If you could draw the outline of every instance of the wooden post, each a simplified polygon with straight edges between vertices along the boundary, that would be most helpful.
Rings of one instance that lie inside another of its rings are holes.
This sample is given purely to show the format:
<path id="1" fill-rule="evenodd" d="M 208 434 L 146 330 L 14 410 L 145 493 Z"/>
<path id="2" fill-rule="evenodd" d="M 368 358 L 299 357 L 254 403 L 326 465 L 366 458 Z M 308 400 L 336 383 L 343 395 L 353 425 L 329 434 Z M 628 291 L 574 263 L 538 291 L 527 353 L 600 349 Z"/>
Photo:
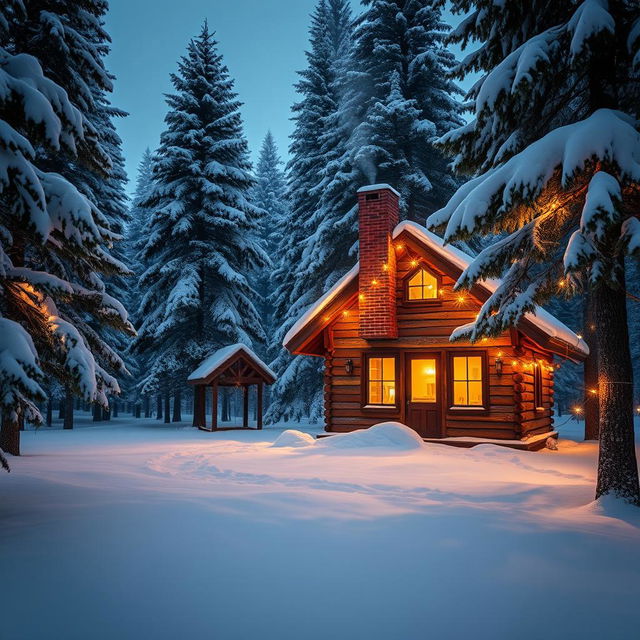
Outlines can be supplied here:
<path id="1" fill-rule="evenodd" d="M 194 398 L 193 421 L 193 426 L 196 427 L 206 426 L 205 421 L 205 387 L 202 385 L 196 385 L 194 388 Z"/>
<path id="2" fill-rule="evenodd" d="M 243 428 L 248 428 L 249 414 L 249 402 L 248 385 L 244 384 L 242 388 L 243 388 Z"/>
<path id="3" fill-rule="evenodd" d="M 218 385 L 216 381 L 212 385 L 212 430 L 217 430 L 218 426 Z"/>
<path id="4" fill-rule="evenodd" d="M 257 414 L 256 418 L 257 422 L 257 429 L 261 431 L 263 424 L 263 382 L 259 382 L 257 388 Z"/>

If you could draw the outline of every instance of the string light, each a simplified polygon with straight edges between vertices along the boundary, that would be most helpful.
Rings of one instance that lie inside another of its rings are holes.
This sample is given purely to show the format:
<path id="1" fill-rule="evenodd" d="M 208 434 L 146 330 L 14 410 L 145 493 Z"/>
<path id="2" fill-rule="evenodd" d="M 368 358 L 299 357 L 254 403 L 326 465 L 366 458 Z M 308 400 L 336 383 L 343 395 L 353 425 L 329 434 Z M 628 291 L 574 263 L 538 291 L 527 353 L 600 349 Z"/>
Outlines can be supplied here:
<path id="1" fill-rule="evenodd" d="M 584 412 L 583 411 L 582 407 L 578 406 L 574 406 L 572 410 L 576 415 L 580 415 Z"/>
<path id="2" fill-rule="evenodd" d="M 575 335 L 579 338 L 577 339 L 581 339 L 583 338 L 582 334 L 577 334 Z"/>
<path id="3" fill-rule="evenodd" d="M 389 265 L 386 263 L 385 262 L 382 266 L 383 271 L 388 271 L 389 269 Z"/>
<path id="4" fill-rule="evenodd" d="M 413 259 L 410 264 L 414 267 L 417 266 L 418 263 L 417 260 Z"/>
<path id="5" fill-rule="evenodd" d="M 377 279 L 373 279 L 371 283 L 374 286 L 378 285 L 378 281 Z"/>
<path id="6" fill-rule="evenodd" d="M 360 293 L 359 295 L 359 299 L 360 301 L 364 300 L 365 297 L 364 294 Z"/>
<path id="7" fill-rule="evenodd" d="M 346 317 L 347 316 L 349 315 L 349 311 L 348 310 L 344 310 L 342 313 L 342 315 Z"/>

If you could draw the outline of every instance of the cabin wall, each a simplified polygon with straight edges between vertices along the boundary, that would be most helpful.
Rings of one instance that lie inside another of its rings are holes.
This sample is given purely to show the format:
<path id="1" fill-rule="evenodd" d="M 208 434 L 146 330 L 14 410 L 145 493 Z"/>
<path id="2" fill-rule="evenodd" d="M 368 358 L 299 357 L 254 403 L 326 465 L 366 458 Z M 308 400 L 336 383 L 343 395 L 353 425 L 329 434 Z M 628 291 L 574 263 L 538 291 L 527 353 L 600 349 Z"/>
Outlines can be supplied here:
<path id="1" fill-rule="evenodd" d="M 549 430 L 551 424 L 552 388 L 552 374 L 545 371 L 544 380 L 545 411 L 535 411 L 533 405 L 533 374 L 522 367 L 534 353 L 512 344 L 511 332 L 497 338 L 486 339 L 473 345 L 467 342 L 449 343 L 449 336 L 456 327 L 473 321 L 481 305 L 467 293 L 462 296 L 453 290 L 454 280 L 429 262 L 424 265 L 441 276 L 439 303 L 404 301 L 405 277 L 416 268 L 417 253 L 406 247 L 398 257 L 397 302 L 398 340 L 363 340 L 358 336 L 360 310 L 357 298 L 325 331 L 325 416 L 327 431 L 342 432 L 367 427 L 385 420 L 405 421 L 405 354 L 430 350 L 440 352 L 443 367 L 449 352 L 477 350 L 486 352 L 488 368 L 488 406 L 481 412 L 450 410 L 446 397 L 442 398 L 442 418 L 445 436 L 458 436 L 512 439 Z M 400 378 L 397 382 L 396 392 L 401 400 L 398 408 L 364 408 L 362 386 L 362 352 L 387 351 L 400 355 Z M 503 363 L 502 375 L 496 373 L 495 360 L 499 353 Z M 344 369 L 348 360 L 353 362 L 353 372 L 349 376 Z M 534 356 L 548 362 L 548 356 L 538 353 Z"/>

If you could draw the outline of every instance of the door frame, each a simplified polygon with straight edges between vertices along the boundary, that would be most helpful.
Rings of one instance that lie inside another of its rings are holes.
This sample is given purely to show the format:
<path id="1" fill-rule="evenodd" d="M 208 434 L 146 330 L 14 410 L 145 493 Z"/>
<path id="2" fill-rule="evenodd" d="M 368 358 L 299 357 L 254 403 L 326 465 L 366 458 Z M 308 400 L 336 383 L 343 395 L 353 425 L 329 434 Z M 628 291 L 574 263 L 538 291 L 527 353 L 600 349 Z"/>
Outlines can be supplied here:
<path id="1" fill-rule="evenodd" d="M 441 438 L 446 436 L 445 414 L 446 412 L 446 370 L 447 364 L 445 351 L 441 349 L 424 349 L 417 350 L 404 351 L 404 360 L 403 365 L 404 377 L 403 418 L 405 423 L 408 423 L 409 409 L 411 402 L 411 361 L 415 359 L 427 359 L 431 358 L 436 360 L 436 401 L 435 405 L 437 414 L 439 419 L 439 434 L 436 436 L 426 436 Z M 426 403 L 414 403 L 417 404 L 428 404 Z"/>

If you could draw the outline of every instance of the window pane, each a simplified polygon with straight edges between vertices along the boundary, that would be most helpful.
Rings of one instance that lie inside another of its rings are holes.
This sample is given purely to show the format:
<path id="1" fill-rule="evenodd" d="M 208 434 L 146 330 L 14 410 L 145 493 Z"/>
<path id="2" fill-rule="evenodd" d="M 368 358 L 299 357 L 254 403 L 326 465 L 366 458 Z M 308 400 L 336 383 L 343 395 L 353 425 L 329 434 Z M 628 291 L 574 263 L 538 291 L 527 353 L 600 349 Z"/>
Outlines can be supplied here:
<path id="1" fill-rule="evenodd" d="M 467 358 L 465 357 L 458 356 L 453 358 L 453 376 L 454 380 L 467 380 Z"/>
<path id="2" fill-rule="evenodd" d="M 381 383 L 377 382 L 369 382 L 369 391 L 368 404 L 382 404 L 382 392 Z"/>
<path id="3" fill-rule="evenodd" d="M 369 358 L 369 380 L 382 380 L 382 358 Z"/>
<path id="4" fill-rule="evenodd" d="M 395 358 L 382 358 L 383 366 L 383 372 L 382 379 L 386 381 L 395 381 Z"/>
<path id="5" fill-rule="evenodd" d="M 392 405 L 395 404 L 395 382 L 383 382 L 383 404 L 388 404 Z"/>
<path id="6" fill-rule="evenodd" d="M 471 406 L 482 406 L 482 382 L 470 381 L 468 387 L 469 385 L 469 397 L 468 404 Z"/>
<path id="7" fill-rule="evenodd" d="M 431 299 L 436 298 L 438 294 L 437 289 L 437 280 L 434 276 L 427 272 L 423 272 L 424 274 L 423 283 L 424 281 L 424 299 Z"/>
<path id="8" fill-rule="evenodd" d="M 416 286 L 410 286 L 408 290 L 409 298 L 411 300 L 417 300 L 422 299 L 422 287 L 420 286 L 414 287 Z"/>
<path id="9" fill-rule="evenodd" d="M 416 286 L 421 286 L 423 282 L 423 275 L 424 271 L 422 269 L 418 271 L 410 278 L 409 283 L 409 287 Z"/>
<path id="10" fill-rule="evenodd" d="M 411 400 L 414 402 L 436 402 L 436 359 L 413 359 L 411 362 Z"/>
<path id="11" fill-rule="evenodd" d="M 458 406 L 468 406 L 467 387 L 467 382 L 453 382 L 453 405 Z"/>
<path id="12" fill-rule="evenodd" d="M 468 358 L 468 368 L 469 380 L 482 380 L 482 358 L 479 356 L 473 356 Z"/>

